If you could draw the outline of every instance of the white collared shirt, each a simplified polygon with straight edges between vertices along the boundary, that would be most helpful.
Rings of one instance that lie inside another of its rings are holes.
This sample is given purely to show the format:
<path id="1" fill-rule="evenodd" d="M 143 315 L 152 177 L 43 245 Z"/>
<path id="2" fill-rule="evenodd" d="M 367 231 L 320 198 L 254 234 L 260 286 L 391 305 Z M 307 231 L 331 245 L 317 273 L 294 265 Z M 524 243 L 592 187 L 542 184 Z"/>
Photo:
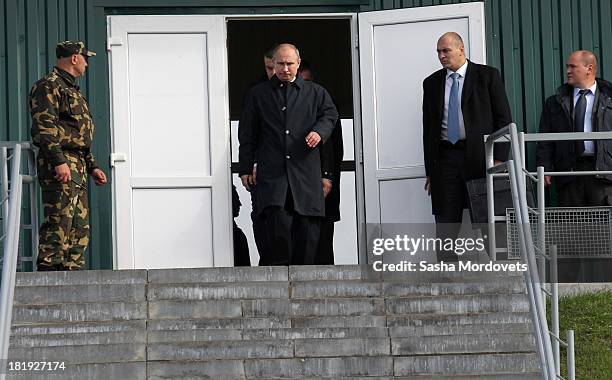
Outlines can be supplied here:
<path id="1" fill-rule="evenodd" d="M 589 89 L 590 93 L 586 94 L 585 97 L 587 102 L 585 114 L 584 127 L 584 132 L 593 132 L 593 126 L 592 122 L 594 101 L 595 101 L 595 94 L 597 87 L 596 81 Z M 584 153 L 586 155 L 593 155 L 595 152 L 595 142 L 591 140 L 587 141 L 584 141 L 585 150 Z M 575 109 L 578 100 L 580 96 L 579 93 L 580 88 L 575 87 L 573 94 L 573 104 Z"/>
<path id="2" fill-rule="evenodd" d="M 448 106 L 451 88 L 453 81 L 451 75 L 455 72 L 449 69 L 447 70 L 445 85 L 444 110 L 442 122 L 441 137 L 444 140 L 448 140 Z M 461 104 L 462 92 L 468 64 L 467 59 L 464 64 L 456 71 L 459 75 L 458 79 L 458 98 L 459 104 Z M 460 140 L 464 140 L 466 137 L 463 115 L 461 107 L 459 107 Z"/>

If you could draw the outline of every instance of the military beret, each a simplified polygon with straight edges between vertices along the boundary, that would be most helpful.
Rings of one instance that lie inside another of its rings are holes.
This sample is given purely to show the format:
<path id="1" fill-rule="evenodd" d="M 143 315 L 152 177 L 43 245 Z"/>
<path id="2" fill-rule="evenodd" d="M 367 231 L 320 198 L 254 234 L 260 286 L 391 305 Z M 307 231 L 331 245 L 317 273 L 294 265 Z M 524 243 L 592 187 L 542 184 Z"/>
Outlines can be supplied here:
<path id="1" fill-rule="evenodd" d="M 57 44 L 56 47 L 56 57 L 59 58 L 65 57 L 69 57 L 75 54 L 80 54 L 89 57 L 95 56 L 97 53 L 87 50 L 84 43 L 80 41 L 65 41 Z"/>

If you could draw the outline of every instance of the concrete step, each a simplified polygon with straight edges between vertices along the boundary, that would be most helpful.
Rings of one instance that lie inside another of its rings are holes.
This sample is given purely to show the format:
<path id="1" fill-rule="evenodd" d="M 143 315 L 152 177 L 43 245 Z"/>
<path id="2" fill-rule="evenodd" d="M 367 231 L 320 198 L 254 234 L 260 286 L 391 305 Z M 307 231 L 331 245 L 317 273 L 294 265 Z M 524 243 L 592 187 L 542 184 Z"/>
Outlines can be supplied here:
<path id="1" fill-rule="evenodd" d="M 541 380 L 541 375 L 537 372 L 532 373 L 512 374 L 480 375 L 482 374 L 472 374 L 464 376 L 457 376 L 455 375 L 451 376 L 435 375 L 431 376 L 423 375 L 402 377 L 394 377 L 393 380 L 473 380 L 471 379 L 478 380 Z"/>
<path id="2" fill-rule="evenodd" d="M 24 372 L 9 372 L 6 379 L 49 380 L 73 380 L 96 379 L 116 379 L 147 380 L 147 367 L 145 361 L 139 362 L 111 363 L 68 364 L 66 364 L 64 370 L 34 372 L 30 371 Z"/>
<path id="3" fill-rule="evenodd" d="M 226 267 L 222 268 L 198 268 L 190 269 L 186 268 L 174 269 L 156 269 L 148 271 L 148 280 L 149 284 L 173 284 L 206 283 L 231 283 L 288 281 L 288 267 Z"/>
<path id="4" fill-rule="evenodd" d="M 32 286 L 23 286 L 16 288 L 14 299 L 14 305 L 39 305 L 50 304 L 110 302 L 108 301 L 121 302 L 142 302 L 146 301 L 145 284 L 105 284 L 83 285 L 78 285 L 78 291 L 75 291 L 75 285 Z"/>
<path id="5" fill-rule="evenodd" d="M 55 323 L 32 324 L 28 323 L 24 324 L 14 323 L 12 327 L 12 335 L 32 335 L 55 334 L 107 333 L 120 332 L 129 332 L 146 330 L 146 320 L 136 320 L 120 321 L 116 320 L 114 321 L 90 322 L 77 322 Z"/>
<path id="6" fill-rule="evenodd" d="M 40 347 L 18 348 L 10 348 L 8 356 L 9 361 L 32 361 L 34 357 L 37 360 L 65 362 L 67 367 L 70 364 L 84 364 L 103 363 L 126 362 L 141 362 L 146 360 L 146 345 L 135 343 L 133 344 L 82 345 L 74 346 Z"/>
<path id="7" fill-rule="evenodd" d="M 423 284 L 401 283 L 383 283 L 383 296 L 388 297 L 427 296 L 450 295 L 465 295 L 488 294 L 510 294 L 514 293 L 521 294 L 526 294 L 526 288 L 522 277 L 514 276 L 512 277 L 502 277 L 493 282 L 438 283 Z"/>
<path id="8" fill-rule="evenodd" d="M 114 344 L 147 343 L 147 335 L 145 330 L 140 331 L 101 333 L 58 334 L 34 335 L 12 335 L 10 339 L 10 347 L 15 348 L 50 347 L 75 346 L 88 345 L 103 345 Z"/>
<path id="9" fill-rule="evenodd" d="M 397 327 L 427 327 L 436 328 L 442 326 L 456 326 L 476 324 L 487 324 L 498 325 L 514 323 L 531 323 L 531 314 L 526 311 L 523 312 L 494 312 L 472 313 L 468 314 L 460 313 L 434 314 L 430 313 L 422 314 L 417 313 L 406 315 L 389 315 L 387 318 L 387 324 L 390 328 Z"/>
<path id="10" fill-rule="evenodd" d="M 69 271 L 47 272 L 17 273 L 16 282 L 16 287 L 37 286 L 55 286 L 78 285 L 101 285 L 124 284 L 147 284 L 147 270 L 88 270 L 86 271 Z"/>
<path id="11" fill-rule="evenodd" d="M 261 282 L 221 283 L 179 284 L 149 284 L 147 292 L 147 298 L 149 301 L 172 300 L 182 300 L 186 301 L 207 300 L 250 299 L 285 299 L 289 298 L 289 282 Z"/>
<path id="12" fill-rule="evenodd" d="M 394 357 L 394 376 L 411 376 L 423 374 L 428 375 L 469 375 L 473 374 L 486 375 L 498 375 L 527 373 L 531 374 L 539 371 L 538 357 L 536 353 L 515 353 L 492 354 L 450 355 L 412 356 Z"/>
<path id="13" fill-rule="evenodd" d="M 416 326 L 411 326 L 389 327 L 389 336 L 393 338 L 435 336 L 445 336 L 449 340 L 450 336 L 459 335 L 477 335 L 514 334 L 533 334 L 533 327 L 531 323 L 517 323 L 491 324 L 471 323 L 473 324 L 453 325 L 446 325 L 438 326 L 434 325 Z"/>
<path id="14" fill-rule="evenodd" d="M 289 281 L 293 282 L 298 281 L 317 281 L 328 280 L 345 281 L 349 280 L 372 281 L 395 282 L 416 284 L 417 283 L 452 282 L 489 282 L 492 280 L 507 277 L 522 277 L 524 272 L 512 271 L 475 271 L 471 272 L 467 271 L 461 271 L 449 272 L 445 271 L 431 272 L 418 271 L 416 272 L 391 272 L 387 271 L 383 272 L 374 270 L 371 265 L 336 265 L 334 266 L 295 266 L 289 267 Z M 505 264 L 513 264 L 517 261 L 499 261 L 496 263 Z"/>
<path id="15" fill-rule="evenodd" d="M 254 329 L 277 328 L 290 328 L 292 324 L 290 317 L 264 317 L 262 318 L 222 318 L 200 319 L 196 318 L 190 319 L 151 319 L 147 321 L 147 328 L 149 331 L 164 330 L 189 330 L 212 329 Z"/>
<path id="16" fill-rule="evenodd" d="M 522 294 L 490 295 L 483 295 L 442 296 L 432 297 L 422 297 L 388 298 L 385 301 L 387 314 L 407 314 L 416 313 L 420 314 L 424 313 L 445 314 L 496 312 L 529 312 L 529 305 L 527 296 Z"/>
<path id="17" fill-rule="evenodd" d="M 310 377 L 317 378 L 323 377 L 330 378 L 339 378 L 346 377 L 354 379 L 358 377 L 393 376 L 393 358 L 389 357 L 349 357 L 333 358 L 308 358 L 274 359 L 245 360 L 244 365 L 245 373 L 248 378 L 262 379 L 263 378 L 280 378 L 301 379 Z"/>
<path id="18" fill-rule="evenodd" d="M 147 318 L 147 302 L 107 302 L 105 303 L 76 303 L 56 304 L 34 305 L 15 305 L 13 309 L 13 315 L 12 319 L 14 324 L 35 323 L 77 322 L 96 321 L 121 321 L 142 319 L 143 320 Z"/>
<path id="19" fill-rule="evenodd" d="M 532 379 L 538 372 L 528 301 L 521 273 L 384 273 L 372 271 L 371 266 L 306 266 L 302 267 L 222 268 L 118 271 L 58 272 L 18 275 L 9 359 L 24 361 L 35 357 L 49 361 L 64 361 L 66 368 L 62 373 L 45 373 L 41 377 L 12 374 L 9 378 L 80 379 L 94 378 L 143 379 L 318 379 L 443 379 L 455 376 L 486 380 Z"/>
<path id="20" fill-rule="evenodd" d="M 224 360 L 181 361 L 147 361 L 147 380 L 184 380 L 207 379 L 239 380 L 246 379 L 243 360 L 235 360 L 228 359 Z"/>
<path id="21" fill-rule="evenodd" d="M 503 334 L 480 334 L 460 335 L 450 336 L 446 335 L 440 336 L 420 336 L 401 338 L 391 338 L 391 352 L 394 356 L 446 354 L 489 353 L 520 352 L 535 352 L 535 341 L 532 334 Z"/>
<path id="22" fill-rule="evenodd" d="M 357 327 L 353 328 L 300 328 L 278 329 L 256 329 L 243 331 L 243 339 L 248 340 L 273 339 L 336 339 L 359 338 L 388 338 L 389 334 L 388 329 L 383 327 L 368 327 L 362 328 Z"/>
<path id="23" fill-rule="evenodd" d="M 230 359 L 279 358 L 289 358 L 294 357 L 294 342 L 290 340 L 281 341 L 271 340 L 266 341 L 262 340 L 256 341 L 225 341 L 203 342 L 177 343 L 150 343 L 147 347 L 147 359 L 153 361 L 190 361 L 197 360 Z"/>
<path id="24" fill-rule="evenodd" d="M 172 343 L 208 341 L 237 340 L 278 340 L 301 339 L 335 339 L 358 338 L 388 338 L 388 328 L 282 328 L 278 329 L 274 329 L 198 329 L 176 330 L 162 330 L 148 331 L 147 336 L 148 342 L 163 343 L 161 342 Z"/>
<path id="25" fill-rule="evenodd" d="M 290 319 L 291 326 L 295 328 L 306 328 L 321 327 L 332 328 L 336 327 L 341 328 L 349 328 L 380 327 L 386 327 L 388 317 L 383 315 L 357 315 L 355 316 L 337 316 L 315 317 L 295 317 Z"/>

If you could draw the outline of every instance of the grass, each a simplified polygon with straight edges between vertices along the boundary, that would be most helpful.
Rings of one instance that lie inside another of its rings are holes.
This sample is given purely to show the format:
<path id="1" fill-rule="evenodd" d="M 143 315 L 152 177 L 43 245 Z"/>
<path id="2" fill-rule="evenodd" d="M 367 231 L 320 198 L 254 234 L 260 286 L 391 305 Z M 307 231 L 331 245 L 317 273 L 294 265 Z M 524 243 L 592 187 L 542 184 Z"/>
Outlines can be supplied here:
<path id="1" fill-rule="evenodd" d="M 566 342 L 566 332 L 569 328 L 574 330 L 575 339 L 576 375 L 576 380 L 612 380 L 612 292 L 602 292 L 561 298 L 559 302 L 560 318 L 560 336 Z M 566 364 L 566 351 L 562 346 L 561 351 L 561 364 L 563 377 L 567 379 Z"/>

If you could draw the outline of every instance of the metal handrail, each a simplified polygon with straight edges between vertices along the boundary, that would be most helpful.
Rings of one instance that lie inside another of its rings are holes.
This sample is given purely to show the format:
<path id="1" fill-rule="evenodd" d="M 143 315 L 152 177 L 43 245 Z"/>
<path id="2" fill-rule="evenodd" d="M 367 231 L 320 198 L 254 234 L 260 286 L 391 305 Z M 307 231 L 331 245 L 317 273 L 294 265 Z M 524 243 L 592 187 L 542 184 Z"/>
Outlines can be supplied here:
<path id="1" fill-rule="evenodd" d="M 3 215 L 6 220 L 7 229 L 5 237 L 7 239 L 4 245 L 4 253 L 2 273 L 2 279 L 0 287 L 0 358 L 1 362 L 0 369 L 0 379 L 6 378 L 6 369 L 8 358 L 8 354 L 12 316 L 17 260 L 18 256 L 21 209 L 22 187 L 23 179 L 20 173 L 21 159 L 21 145 L 16 144 L 13 149 L 11 172 L 11 180 L 8 201 L 8 213 Z"/>
<path id="2" fill-rule="evenodd" d="M 21 147 L 21 152 L 22 162 L 26 160 L 27 172 L 21 173 L 22 183 L 28 187 L 22 186 L 22 191 L 29 190 L 29 224 L 22 224 L 22 229 L 27 229 L 31 230 L 30 239 L 30 248 L 31 256 L 25 257 L 23 256 L 19 257 L 19 262 L 32 261 L 33 272 L 36 268 L 35 262 L 38 255 L 39 223 L 39 218 L 38 195 L 39 188 L 36 180 L 37 176 L 36 169 L 36 156 L 38 148 L 30 142 L 10 141 L 2 141 L 0 144 L 0 196 L 4 199 L 8 199 L 8 176 L 7 163 L 9 158 L 7 154 L 8 150 L 13 148 L 18 145 Z M 3 215 L 7 215 L 8 210 L 7 205 L 3 211 Z M 4 232 L 8 227 L 5 223 Z"/>
<path id="3" fill-rule="evenodd" d="M 539 310 L 538 317 L 541 327 L 536 326 L 536 338 L 545 337 L 542 342 L 538 338 L 538 349 L 539 353 L 543 351 L 545 355 L 540 355 L 541 361 L 547 373 L 543 373 L 544 378 L 563 379 L 560 374 L 560 346 L 567 348 L 567 368 L 569 380 L 575 380 L 574 330 L 567 330 L 567 342 L 561 340 L 559 332 L 559 313 L 558 306 L 559 300 L 557 270 L 557 249 L 554 245 L 550 247 L 550 255 L 546 255 L 545 236 L 545 195 L 544 176 L 575 176 L 612 174 L 612 171 L 545 172 L 543 167 L 538 167 L 536 172 L 530 172 L 525 169 L 525 142 L 544 141 L 605 140 L 612 139 L 612 132 L 548 133 L 526 134 L 522 132 L 518 133 L 516 125 L 513 123 L 489 136 L 485 136 L 485 145 L 487 168 L 487 190 L 492 193 L 487 198 L 488 203 L 489 239 L 493 261 L 497 250 L 494 231 L 495 216 L 494 212 L 493 177 L 502 176 L 493 166 L 493 144 L 498 140 L 503 138 L 511 142 L 514 169 L 509 170 L 508 176 L 512 177 L 513 172 L 523 174 L 515 176 L 516 190 L 521 204 L 525 197 L 524 205 L 513 204 L 519 225 L 519 240 L 526 238 L 531 240 L 531 231 L 529 225 L 529 218 L 524 217 L 526 209 L 525 180 L 529 179 L 537 183 L 538 215 L 539 228 L 538 233 L 539 247 L 535 247 L 532 242 L 527 247 L 521 243 L 522 252 L 528 253 L 527 259 L 534 262 L 527 263 L 530 276 L 527 280 L 529 292 L 534 291 L 534 296 L 529 295 L 533 310 Z M 538 277 L 545 279 L 546 260 L 549 260 L 551 282 L 549 291 L 541 285 L 539 293 L 533 285 L 534 274 L 537 280 L 536 285 L 540 283 Z M 546 304 L 540 301 L 543 295 L 551 298 L 551 313 L 552 331 L 549 331 L 546 319 Z M 554 364 L 554 372 L 549 367 L 551 360 L 548 347 L 552 344 L 552 357 Z M 536 251 L 540 252 L 538 256 L 540 273 L 531 269 L 537 267 L 535 263 Z M 542 335 L 544 331 L 549 333 Z"/>

